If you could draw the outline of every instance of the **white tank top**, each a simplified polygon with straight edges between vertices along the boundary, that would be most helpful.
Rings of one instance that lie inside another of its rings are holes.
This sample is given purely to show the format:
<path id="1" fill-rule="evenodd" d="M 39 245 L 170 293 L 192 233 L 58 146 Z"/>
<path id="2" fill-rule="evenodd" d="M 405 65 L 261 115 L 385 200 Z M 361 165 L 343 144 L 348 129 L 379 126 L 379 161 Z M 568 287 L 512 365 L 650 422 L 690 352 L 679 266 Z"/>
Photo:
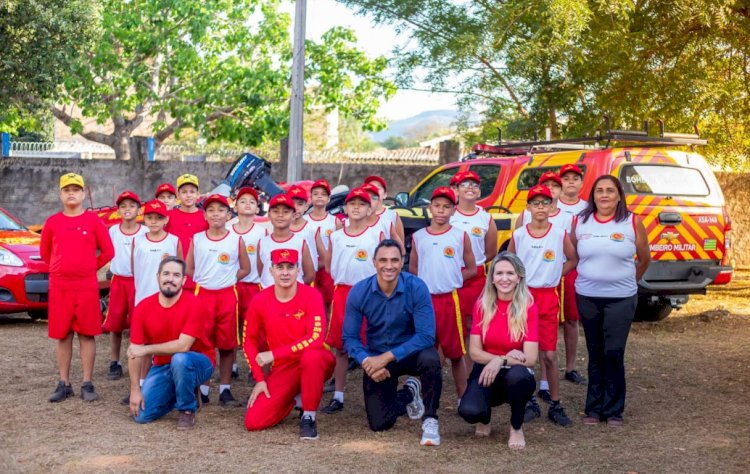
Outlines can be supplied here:
<path id="1" fill-rule="evenodd" d="M 418 259 L 418 277 L 426 283 L 431 294 L 439 294 L 448 293 L 463 286 L 463 279 L 461 271 L 464 266 L 463 256 L 465 231 L 452 227 L 445 232 L 438 234 L 431 234 L 426 227 L 413 234 L 413 244 L 416 248 Z"/>
<path id="2" fill-rule="evenodd" d="M 478 267 L 486 262 L 485 247 L 485 238 L 490 226 L 492 218 L 488 212 L 477 206 L 474 214 L 464 214 L 457 208 L 455 213 L 450 219 L 450 224 L 466 232 L 469 236 L 473 253 Z"/>
<path id="3" fill-rule="evenodd" d="M 391 239 L 391 227 L 390 222 L 384 219 L 385 213 L 384 214 L 377 216 L 377 220 L 370 227 L 374 229 L 379 233 L 382 232 L 384 236 L 384 239 Z"/>
<path id="4" fill-rule="evenodd" d="M 313 264 L 314 271 L 318 271 L 318 264 L 319 256 L 317 251 L 317 247 L 315 241 L 315 228 L 308 222 L 310 221 L 305 220 L 305 225 L 301 229 L 296 231 L 291 232 L 302 237 L 306 243 L 309 249 L 311 256 Z"/>
<path id="5" fill-rule="evenodd" d="M 576 228 L 577 250 L 579 257 L 577 268 L 578 274 L 575 285 L 577 294 L 592 297 L 602 297 L 621 298 L 633 296 L 637 293 L 637 283 L 635 279 L 635 258 L 636 251 L 635 216 L 631 214 L 621 222 L 615 222 L 613 218 L 605 222 L 600 221 L 592 214 L 586 222 L 577 219 Z"/>
<path id="6" fill-rule="evenodd" d="M 561 228 L 552 224 L 546 234 L 540 237 L 535 237 L 530 234 L 526 225 L 515 230 L 512 237 L 516 250 L 516 254 L 523 262 L 526 272 L 527 285 L 532 288 L 552 288 L 558 285 L 562 276 L 563 265 L 565 261 L 564 248 L 564 239 L 567 232 Z"/>
<path id="7" fill-rule="evenodd" d="M 328 250 L 329 238 L 336 229 L 336 217 L 328 212 L 322 220 L 315 220 L 309 213 L 303 217 L 309 222 L 312 227 L 314 236 L 319 234 L 323 245 L 326 250 Z"/>
<path id="8" fill-rule="evenodd" d="M 352 286 L 358 282 L 377 273 L 372 262 L 375 249 L 379 243 L 383 234 L 371 227 L 367 227 L 364 231 L 356 235 L 349 235 L 346 228 L 335 231 L 330 237 L 331 261 L 331 276 L 335 284 L 343 284 Z"/>
<path id="9" fill-rule="evenodd" d="M 303 250 L 307 245 L 305 241 L 300 235 L 292 233 L 289 239 L 282 241 L 276 241 L 271 234 L 262 237 L 259 243 L 258 254 L 263 266 L 262 272 L 260 276 L 260 283 L 263 289 L 274 285 L 274 279 L 270 272 L 271 264 L 271 251 L 278 249 L 295 249 L 298 253 L 298 267 L 299 265 L 298 278 L 298 282 L 304 282 L 303 277 L 302 258 Z"/>
<path id="10" fill-rule="evenodd" d="M 145 232 L 136 236 L 133 241 L 133 272 L 135 288 L 135 304 L 159 291 L 158 279 L 157 275 L 159 265 L 164 258 L 171 256 L 177 256 L 177 248 L 179 241 L 178 237 L 172 234 L 167 233 L 165 237 L 159 241 L 151 241 Z M 182 259 L 182 254 L 178 256 Z"/>
<path id="11" fill-rule="evenodd" d="M 384 210 L 379 216 L 381 222 L 383 226 L 388 228 L 388 235 L 390 236 L 395 230 L 398 216 L 396 212 L 389 208 L 384 208 Z"/>
<path id="12" fill-rule="evenodd" d="M 250 263 L 250 273 L 241 280 L 241 282 L 250 283 L 260 283 L 260 277 L 258 271 L 257 259 L 258 245 L 261 238 L 267 235 L 266 229 L 258 224 L 253 224 L 251 228 L 243 234 L 235 230 L 235 226 L 231 226 L 230 231 L 242 237 Z"/>
<path id="13" fill-rule="evenodd" d="M 237 281 L 236 276 L 239 269 L 239 255 L 241 238 L 237 233 L 230 231 L 221 239 L 214 240 L 207 236 L 207 230 L 193 235 L 192 241 L 195 267 L 193 279 L 197 285 L 209 290 L 215 290 L 227 288 L 235 285 Z"/>
<path id="14" fill-rule="evenodd" d="M 554 215 L 550 215 L 548 219 L 550 223 L 561 228 L 570 234 L 572 225 L 572 215 L 565 212 L 558 208 L 558 209 Z M 522 226 L 529 224 L 532 220 L 531 214 L 526 208 L 523 213 L 522 222 Z"/>
<path id="15" fill-rule="evenodd" d="M 110 264 L 110 271 L 115 275 L 125 277 L 132 277 L 131 260 L 133 242 L 136 236 L 145 234 L 149 229 L 139 223 L 137 230 L 131 234 L 127 234 L 122 231 L 119 225 L 113 226 L 109 228 L 109 233 L 114 249 L 114 256 Z"/>
<path id="16" fill-rule="evenodd" d="M 580 198 L 579 198 L 577 202 L 573 204 L 567 204 L 560 200 L 558 200 L 558 208 L 565 213 L 572 215 L 570 216 L 575 216 L 588 207 L 588 202 Z"/>

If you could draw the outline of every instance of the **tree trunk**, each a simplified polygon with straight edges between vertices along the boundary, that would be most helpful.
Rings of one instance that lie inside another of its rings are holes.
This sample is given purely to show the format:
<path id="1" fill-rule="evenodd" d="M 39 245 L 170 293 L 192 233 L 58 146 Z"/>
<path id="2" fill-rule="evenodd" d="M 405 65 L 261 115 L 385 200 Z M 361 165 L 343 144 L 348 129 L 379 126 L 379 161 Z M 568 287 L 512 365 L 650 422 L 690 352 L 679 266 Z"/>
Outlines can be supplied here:
<path id="1" fill-rule="evenodd" d="M 126 160 L 130 159 L 130 149 L 128 140 L 127 136 L 118 135 L 116 130 L 113 136 L 113 140 L 111 144 L 109 144 L 115 152 L 115 160 Z"/>

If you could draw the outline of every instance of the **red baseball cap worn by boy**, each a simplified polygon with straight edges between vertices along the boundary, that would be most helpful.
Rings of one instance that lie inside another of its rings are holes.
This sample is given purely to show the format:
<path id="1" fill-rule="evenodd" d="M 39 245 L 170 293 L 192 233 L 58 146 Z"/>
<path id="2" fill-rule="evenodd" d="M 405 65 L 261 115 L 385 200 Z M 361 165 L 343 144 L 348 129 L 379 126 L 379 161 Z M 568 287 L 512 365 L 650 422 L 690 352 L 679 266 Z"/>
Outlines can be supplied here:
<path id="1" fill-rule="evenodd" d="M 433 191 L 431 198 L 433 200 L 439 197 L 443 197 L 451 201 L 454 205 L 458 202 L 454 191 L 450 188 L 446 186 L 440 186 Z"/>
<path id="2" fill-rule="evenodd" d="M 345 204 L 352 200 L 356 198 L 361 199 L 371 205 L 371 198 L 369 192 L 361 187 L 354 189 L 348 193 L 345 199 Z"/>
<path id="3" fill-rule="evenodd" d="M 540 184 L 533 187 L 529 189 L 527 196 L 527 202 L 529 202 L 536 197 L 542 196 L 551 200 L 553 199 L 551 192 L 548 187 Z"/>
<path id="4" fill-rule="evenodd" d="M 163 183 L 158 186 L 155 192 L 155 193 L 154 197 L 158 197 L 161 193 L 166 192 L 171 193 L 171 194 L 176 196 L 177 193 L 175 188 L 172 184 L 168 183 Z"/>
<path id="5" fill-rule="evenodd" d="M 297 210 L 291 197 L 286 194 L 278 194 L 271 199 L 269 203 L 269 209 L 280 205 L 285 206 L 293 210 Z"/>
<path id="6" fill-rule="evenodd" d="M 298 254 L 297 250 L 293 249 L 276 249 L 271 251 L 271 261 L 273 265 L 279 265 L 285 263 L 297 265 L 298 261 Z"/>
<path id="7" fill-rule="evenodd" d="M 118 197 L 115 204 L 119 206 L 121 202 L 127 199 L 134 201 L 136 204 L 140 205 L 141 203 L 140 199 L 134 192 L 130 191 L 123 191 Z"/>
<path id="8" fill-rule="evenodd" d="M 159 215 L 163 217 L 168 217 L 168 211 L 166 205 L 161 201 L 155 199 L 147 202 L 144 207 L 144 215 L 149 214 L 155 214 Z"/>

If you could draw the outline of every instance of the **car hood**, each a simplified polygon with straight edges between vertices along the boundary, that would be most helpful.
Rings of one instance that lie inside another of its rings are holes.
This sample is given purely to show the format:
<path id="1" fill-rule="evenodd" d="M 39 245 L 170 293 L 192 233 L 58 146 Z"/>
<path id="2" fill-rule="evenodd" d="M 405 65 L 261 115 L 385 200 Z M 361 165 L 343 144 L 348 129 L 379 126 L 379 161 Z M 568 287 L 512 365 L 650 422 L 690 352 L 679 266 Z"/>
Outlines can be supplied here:
<path id="1" fill-rule="evenodd" d="M 0 246 L 5 248 L 22 257 L 39 256 L 40 252 L 39 246 L 40 244 L 40 235 L 33 232 L 22 230 L 24 231 L 0 231 Z"/>

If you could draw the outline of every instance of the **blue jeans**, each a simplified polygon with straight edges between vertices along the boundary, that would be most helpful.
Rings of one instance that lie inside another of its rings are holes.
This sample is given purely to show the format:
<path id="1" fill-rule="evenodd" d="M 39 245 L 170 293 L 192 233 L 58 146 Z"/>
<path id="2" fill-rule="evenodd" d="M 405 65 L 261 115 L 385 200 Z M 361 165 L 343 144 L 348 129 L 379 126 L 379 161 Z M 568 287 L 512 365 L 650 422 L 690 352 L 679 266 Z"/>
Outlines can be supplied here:
<path id="1" fill-rule="evenodd" d="M 192 412 L 197 411 L 197 402 L 195 394 L 196 388 L 211 377 L 213 371 L 213 367 L 208 357 L 197 352 L 175 353 L 169 364 L 154 366 L 150 369 L 141 389 L 145 406 L 134 419 L 138 423 L 147 423 L 155 420 L 165 415 L 174 409 Z"/>

